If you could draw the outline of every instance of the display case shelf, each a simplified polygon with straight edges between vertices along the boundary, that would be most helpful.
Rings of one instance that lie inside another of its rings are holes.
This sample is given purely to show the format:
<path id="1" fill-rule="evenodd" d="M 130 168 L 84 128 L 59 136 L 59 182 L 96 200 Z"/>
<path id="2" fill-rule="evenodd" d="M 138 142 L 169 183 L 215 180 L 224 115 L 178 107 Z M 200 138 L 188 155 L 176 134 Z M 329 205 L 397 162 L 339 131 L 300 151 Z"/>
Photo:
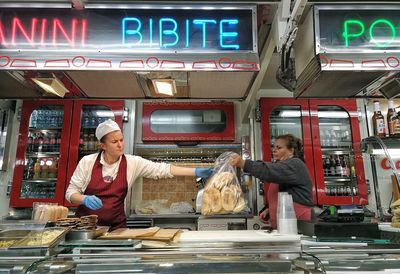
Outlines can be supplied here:
<path id="1" fill-rule="evenodd" d="M 52 131 L 56 132 L 61 130 L 63 128 L 61 127 L 53 127 L 39 128 L 29 127 L 29 131 L 40 132 L 48 131 Z"/>
<path id="2" fill-rule="evenodd" d="M 325 176 L 325 182 L 350 182 L 352 181 L 352 177 L 342 177 L 336 176 L 338 177 L 329 176 Z"/>
<path id="3" fill-rule="evenodd" d="M 26 153 L 26 156 L 29 157 L 35 157 L 39 158 L 44 157 L 52 157 L 57 156 L 61 153 L 59 152 L 29 152 L 31 153 Z"/>
<path id="4" fill-rule="evenodd" d="M 334 155 L 344 155 L 351 154 L 353 153 L 353 149 L 347 148 L 335 148 L 325 147 L 321 147 L 321 151 L 323 154 Z"/>
<path id="5" fill-rule="evenodd" d="M 44 179 L 23 179 L 22 182 L 29 183 L 48 184 L 53 184 L 57 182 L 57 178 L 50 178 L 46 179 L 42 178 Z"/>

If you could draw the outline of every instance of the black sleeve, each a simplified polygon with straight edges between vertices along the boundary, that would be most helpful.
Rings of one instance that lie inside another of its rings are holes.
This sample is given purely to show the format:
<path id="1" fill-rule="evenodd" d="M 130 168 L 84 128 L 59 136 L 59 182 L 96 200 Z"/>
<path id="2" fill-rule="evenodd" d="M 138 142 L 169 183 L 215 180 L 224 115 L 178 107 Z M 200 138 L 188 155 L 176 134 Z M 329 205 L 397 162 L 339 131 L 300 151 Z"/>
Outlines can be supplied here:
<path id="1" fill-rule="evenodd" d="M 280 184 L 297 184 L 296 173 L 296 168 L 293 166 L 286 163 L 276 162 L 278 163 L 271 163 L 260 161 L 256 161 L 246 160 L 245 162 L 244 171 L 257 178 L 264 181 L 268 181 Z"/>

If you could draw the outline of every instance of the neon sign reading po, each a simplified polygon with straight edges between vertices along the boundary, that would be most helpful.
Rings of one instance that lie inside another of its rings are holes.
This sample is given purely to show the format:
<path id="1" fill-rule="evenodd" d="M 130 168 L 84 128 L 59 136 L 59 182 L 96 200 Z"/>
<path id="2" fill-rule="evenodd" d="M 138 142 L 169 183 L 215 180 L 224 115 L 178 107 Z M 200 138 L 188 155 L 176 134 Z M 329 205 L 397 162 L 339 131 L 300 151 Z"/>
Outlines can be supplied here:
<path id="1" fill-rule="evenodd" d="M 356 41 L 358 39 L 363 39 L 361 40 L 369 39 L 369 42 L 377 47 L 381 48 L 389 46 L 395 42 L 396 37 L 400 35 L 399 30 L 391 20 L 381 18 L 373 21 L 368 25 L 361 20 L 357 20 L 353 19 L 344 21 L 343 26 L 343 31 L 342 35 L 344 39 L 344 46 L 349 47 L 352 41 Z"/>

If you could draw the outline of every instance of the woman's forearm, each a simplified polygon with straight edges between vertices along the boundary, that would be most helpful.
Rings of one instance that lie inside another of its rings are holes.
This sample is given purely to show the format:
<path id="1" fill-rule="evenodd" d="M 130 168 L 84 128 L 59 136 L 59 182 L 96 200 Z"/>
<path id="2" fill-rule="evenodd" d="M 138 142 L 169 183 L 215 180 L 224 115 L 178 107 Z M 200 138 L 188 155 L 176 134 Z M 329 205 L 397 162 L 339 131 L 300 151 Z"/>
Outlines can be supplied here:
<path id="1" fill-rule="evenodd" d="M 191 176 L 191 177 L 195 176 L 195 168 L 190 168 L 177 166 L 171 165 L 170 170 L 171 174 L 176 177 L 177 176 Z"/>
<path id="2" fill-rule="evenodd" d="M 85 196 L 79 193 L 73 193 L 70 198 L 71 202 L 71 203 L 76 204 L 83 204 L 83 200 Z"/>

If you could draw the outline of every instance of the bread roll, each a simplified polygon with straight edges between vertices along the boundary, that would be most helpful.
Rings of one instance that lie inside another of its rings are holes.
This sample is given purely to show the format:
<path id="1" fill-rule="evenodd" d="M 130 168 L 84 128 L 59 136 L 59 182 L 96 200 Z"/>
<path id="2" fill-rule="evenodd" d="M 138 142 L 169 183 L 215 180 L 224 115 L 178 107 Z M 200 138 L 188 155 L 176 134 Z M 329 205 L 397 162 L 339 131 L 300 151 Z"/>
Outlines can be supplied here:
<path id="1" fill-rule="evenodd" d="M 237 196 L 235 195 L 236 191 L 234 187 L 235 186 L 225 186 L 222 190 L 221 195 L 222 205 L 223 209 L 227 212 L 232 212 L 236 205 L 237 201 Z"/>
<path id="2" fill-rule="evenodd" d="M 68 208 L 66 207 L 62 207 L 62 217 L 60 218 L 67 218 L 68 216 Z"/>
<path id="3" fill-rule="evenodd" d="M 400 199 L 397 200 L 390 205 L 390 208 L 394 209 L 398 207 L 400 207 Z"/>
<path id="4" fill-rule="evenodd" d="M 238 213 L 240 212 L 244 209 L 245 205 L 245 201 L 243 197 L 241 196 L 238 201 L 234 209 L 233 210 L 234 213 Z"/>
<path id="5" fill-rule="evenodd" d="M 235 175 L 230 172 L 221 172 L 215 175 L 214 184 L 215 188 L 216 188 L 221 191 L 223 187 L 228 186 L 232 183 L 235 177 Z"/>
<path id="6" fill-rule="evenodd" d="M 221 194 L 219 190 L 215 188 L 210 188 L 205 190 L 203 194 L 202 207 L 202 214 L 204 215 L 208 215 L 214 213 L 218 213 L 222 210 Z"/>

